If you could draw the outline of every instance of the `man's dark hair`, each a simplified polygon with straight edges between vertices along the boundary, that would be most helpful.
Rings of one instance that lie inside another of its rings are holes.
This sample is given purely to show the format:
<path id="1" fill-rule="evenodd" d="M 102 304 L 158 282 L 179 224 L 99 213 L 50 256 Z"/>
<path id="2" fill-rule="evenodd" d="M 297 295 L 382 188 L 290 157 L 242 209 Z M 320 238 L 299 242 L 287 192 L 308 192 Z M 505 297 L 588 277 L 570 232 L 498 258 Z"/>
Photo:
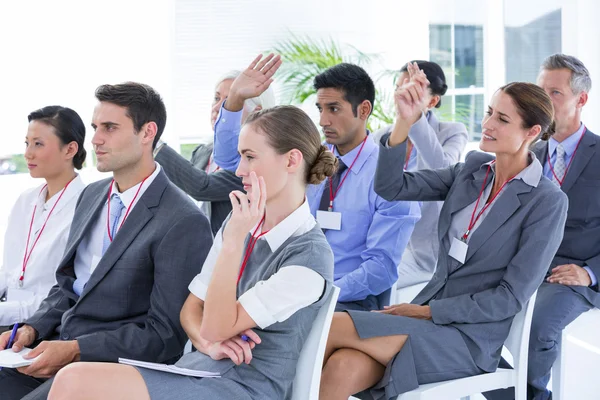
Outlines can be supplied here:
<path id="1" fill-rule="evenodd" d="M 138 133 L 145 123 L 151 122 L 155 122 L 157 126 L 157 132 L 153 144 L 154 149 L 164 130 L 166 123 L 166 108 L 160 95 L 151 87 L 144 84 L 133 82 L 127 82 L 122 84 L 112 85 L 102 85 L 97 88 L 95 92 L 95 97 L 101 102 L 108 102 L 123 107 L 127 109 L 127 115 L 133 122 L 134 128 Z"/>
<path id="2" fill-rule="evenodd" d="M 357 116 L 357 108 L 364 100 L 368 100 L 373 108 L 375 97 L 375 87 L 373 81 L 364 69 L 356 65 L 347 63 L 342 63 L 326 70 L 314 78 L 314 89 L 317 90 L 324 88 L 332 88 L 340 90 L 344 93 L 344 99 L 352 105 L 352 110 L 355 117 Z"/>

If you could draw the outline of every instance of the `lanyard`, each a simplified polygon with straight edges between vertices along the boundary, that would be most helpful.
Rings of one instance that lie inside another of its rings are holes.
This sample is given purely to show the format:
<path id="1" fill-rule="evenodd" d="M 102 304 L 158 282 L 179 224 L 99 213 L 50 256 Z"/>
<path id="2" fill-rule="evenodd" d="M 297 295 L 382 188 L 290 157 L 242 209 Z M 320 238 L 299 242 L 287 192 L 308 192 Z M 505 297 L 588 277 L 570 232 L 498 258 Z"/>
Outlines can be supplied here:
<path id="1" fill-rule="evenodd" d="M 329 212 L 333 211 L 333 202 L 337 194 L 341 188 L 346 178 L 352 169 L 355 163 L 359 157 L 368 138 L 368 135 L 363 141 L 361 146 L 356 156 L 348 169 L 345 173 L 336 190 L 334 194 L 333 189 L 333 183 L 330 177 L 329 180 L 330 192 L 329 190 L 330 200 L 328 210 Z M 333 148 L 329 150 L 333 151 Z"/>
<path id="2" fill-rule="evenodd" d="M 503 184 L 497 193 L 489 200 L 475 217 L 475 214 L 482 195 L 485 190 L 486 181 L 492 166 L 495 162 L 495 159 L 488 167 L 482 186 L 473 211 L 467 231 L 464 234 L 461 238 L 465 243 L 467 239 L 470 232 L 477 222 L 478 220 L 488 207 L 491 206 L 496 198 L 502 191 L 506 184 L 514 179 L 516 175 L 511 178 L 505 182 Z"/>
<path id="3" fill-rule="evenodd" d="M 213 160 L 213 157 L 212 154 L 209 158 L 207 165 L 205 169 L 206 174 L 207 173 L 211 173 L 210 168 L 212 164 Z M 213 171 L 211 172 L 215 172 L 221 169 L 220 168 L 218 165 L 217 165 L 216 169 Z"/>
<path id="4" fill-rule="evenodd" d="M 243 261 L 240 270 L 237 281 L 238 285 L 246 266 L 255 245 L 258 240 L 259 239 L 270 231 L 261 232 L 256 238 L 255 235 L 262 226 L 266 217 L 264 216 L 253 232 L 248 242 Z"/>
<path id="5" fill-rule="evenodd" d="M 114 178 L 111 183 L 110 188 L 108 194 L 107 220 L 107 230 L 109 239 L 112 244 L 113 238 L 111 234 L 110 223 L 110 202 L 112 191 L 113 186 L 115 181 L 114 182 Z M 137 190 L 134 197 L 126 211 L 125 215 L 118 229 L 120 230 L 126 219 L 137 198 L 142 187 L 144 183 L 150 176 L 150 175 L 144 178 Z"/>
<path id="6" fill-rule="evenodd" d="M 61 192 L 57 200 L 51 209 L 46 218 L 41 228 L 39 233 L 34 241 L 30 250 L 28 251 L 35 214 L 37 207 L 37 203 L 34 207 L 30 223 L 22 266 L 22 270 L 19 277 L 18 286 L 23 288 L 24 277 L 27 265 L 33 251 L 43 232 L 50 217 L 70 184 L 75 178 L 68 182 Z M 38 198 L 46 187 L 47 189 L 47 185 L 44 185 L 40 192 Z"/>
<path id="7" fill-rule="evenodd" d="M 561 179 L 559 179 L 555 172 L 552 164 L 551 161 L 549 151 L 547 155 L 549 167 L 554 177 L 558 182 L 561 187 L 563 183 L 571 164 L 573 161 L 575 157 L 575 155 L 578 149 L 583 137 L 585 134 L 587 130 L 587 129 L 584 125 L 584 129 L 578 142 L 574 152 L 565 170 L 564 174 Z"/>
<path id="8" fill-rule="evenodd" d="M 407 148 L 407 153 L 405 164 L 404 166 L 404 170 L 407 170 L 408 166 L 411 156 L 413 148 L 412 142 L 408 139 Z"/>

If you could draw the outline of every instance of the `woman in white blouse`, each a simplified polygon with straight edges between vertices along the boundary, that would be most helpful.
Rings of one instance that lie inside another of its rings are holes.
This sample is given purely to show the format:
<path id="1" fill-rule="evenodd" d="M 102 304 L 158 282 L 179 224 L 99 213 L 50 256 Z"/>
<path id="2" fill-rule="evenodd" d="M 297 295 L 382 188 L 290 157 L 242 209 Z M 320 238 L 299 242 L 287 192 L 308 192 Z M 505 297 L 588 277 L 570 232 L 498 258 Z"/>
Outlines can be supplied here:
<path id="1" fill-rule="evenodd" d="M 85 186 L 74 169 L 81 169 L 87 153 L 84 148 L 85 126 L 78 114 L 71 109 L 59 106 L 48 106 L 33 112 L 28 116 L 29 124 L 25 141 L 26 147 L 24 155 L 31 177 L 45 179 L 44 185 L 26 191 L 20 195 L 10 214 L 4 244 L 4 251 L 0 274 L 0 293 L 5 301 L 0 302 L 0 328 L 6 329 L 12 324 L 24 321 L 35 311 L 55 283 L 55 271 L 64 253 L 72 220 L 78 197 Z"/>

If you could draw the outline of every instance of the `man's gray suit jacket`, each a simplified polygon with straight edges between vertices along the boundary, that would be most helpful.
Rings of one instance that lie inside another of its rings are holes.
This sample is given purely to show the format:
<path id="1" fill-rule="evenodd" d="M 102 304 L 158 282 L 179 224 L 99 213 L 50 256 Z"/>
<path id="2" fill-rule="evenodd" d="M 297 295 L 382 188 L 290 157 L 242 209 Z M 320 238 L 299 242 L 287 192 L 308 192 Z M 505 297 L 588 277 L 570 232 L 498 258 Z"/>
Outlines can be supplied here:
<path id="1" fill-rule="evenodd" d="M 591 269 L 598 279 L 600 279 L 600 138 L 587 129 L 565 177 L 561 189 L 567 196 L 569 200 L 569 206 L 563 240 L 550 266 L 549 272 L 554 266 L 572 263 L 581 266 L 586 266 Z M 581 294 L 595 307 L 600 308 L 600 297 L 598 283 L 595 287 L 570 286 L 571 289 Z M 534 146 L 533 151 L 542 163 L 547 162 L 548 154 L 548 142 L 540 141 Z"/>
<path id="2" fill-rule="evenodd" d="M 102 212 L 112 179 L 91 183 L 82 193 L 78 201 L 64 257 L 57 270 L 57 282 L 34 315 L 24 322 L 37 330 L 37 340 L 78 340 L 82 361 L 116 362 L 119 357 L 157 362 L 173 362 L 182 353 L 187 337 L 180 323 L 179 315 L 183 304 L 189 293 L 187 287 L 200 270 L 213 242 L 208 221 L 193 202 L 167 179 L 166 175 L 161 171 L 139 199 L 94 271 L 80 296 L 73 292 L 75 254 L 82 239 L 89 234 L 98 218 L 107 218 Z"/>

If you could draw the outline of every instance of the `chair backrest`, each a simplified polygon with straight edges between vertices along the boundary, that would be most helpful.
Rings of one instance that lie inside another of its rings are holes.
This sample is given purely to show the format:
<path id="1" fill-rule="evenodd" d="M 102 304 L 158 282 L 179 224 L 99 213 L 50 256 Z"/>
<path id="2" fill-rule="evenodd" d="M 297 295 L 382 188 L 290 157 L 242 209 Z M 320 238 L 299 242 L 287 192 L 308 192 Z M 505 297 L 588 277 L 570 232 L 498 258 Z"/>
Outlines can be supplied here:
<path id="1" fill-rule="evenodd" d="M 530 332 L 534 308 L 537 294 L 537 289 L 520 312 L 516 314 L 513 320 L 509 334 L 504 345 L 512 355 L 513 359 L 513 365 L 518 381 L 516 387 L 526 391 L 526 382 L 528 362 L 528 353 Z"/>
<path id="2" fill-rule="evenodd" d="M 319 311 L 308 336 L 305 342 L 298 361 L 296 374 L 293 385 L 293 391 L 292 400 L 318 400 L 322 367 L 325 350 L 331 324 L 340 289 L 334 286 L 330 293 L 329 298 L 323 305 Z"/>

